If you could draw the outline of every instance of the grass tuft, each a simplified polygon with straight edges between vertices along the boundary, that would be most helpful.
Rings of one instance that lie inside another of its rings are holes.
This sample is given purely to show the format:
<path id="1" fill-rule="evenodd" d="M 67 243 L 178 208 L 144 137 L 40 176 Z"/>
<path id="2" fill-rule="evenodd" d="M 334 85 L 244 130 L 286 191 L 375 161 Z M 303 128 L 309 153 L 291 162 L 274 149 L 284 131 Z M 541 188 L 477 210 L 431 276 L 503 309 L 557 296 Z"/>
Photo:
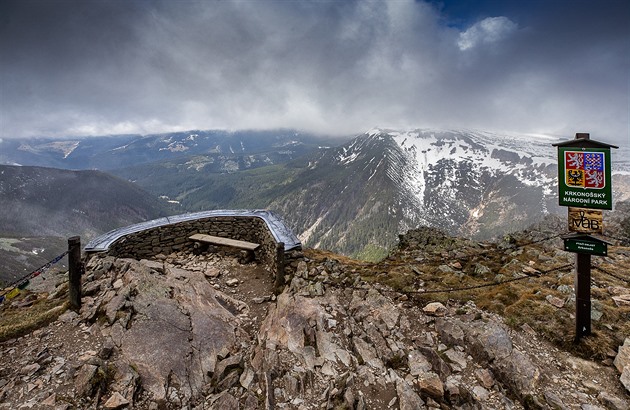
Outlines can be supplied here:
<path id="1" fill-rule="evenodd" d="M 61 314 L 67 310 L 69 306 L 69 302 L 58 299 L 38 299 L 32 306 L 25 308 L 16 308 L 9 306 L 4 307 L 0 312 L 0 342 L 23 336 L 56 320 Z"/>

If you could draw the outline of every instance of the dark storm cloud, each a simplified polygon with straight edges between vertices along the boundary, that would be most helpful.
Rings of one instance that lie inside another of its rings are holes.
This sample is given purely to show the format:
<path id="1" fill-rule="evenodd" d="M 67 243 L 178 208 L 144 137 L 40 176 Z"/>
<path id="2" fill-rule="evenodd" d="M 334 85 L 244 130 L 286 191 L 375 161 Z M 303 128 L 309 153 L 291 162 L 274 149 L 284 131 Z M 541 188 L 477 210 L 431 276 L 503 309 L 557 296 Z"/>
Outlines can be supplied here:
<path id="1" fill-rule="evenodd" d="M 0 4 L 0 78 L 1 138 L 13 136 L 161 132 L 175 129 L 292 127 L 330 133 L 356 133 L 374 126 L 407 127 L 464 127 L 571 135 L 577 131 L 588 131 L 606 141 L 628 142 L 629 7 L 625 1 L 590 1 L 500 2 L 502 9 L 480 8 L 464 16 L 452 16 L 448 7 L 421 2 L 376 0 L 333 2 L 282 1 L 41 1 L 5 1 Z"/>

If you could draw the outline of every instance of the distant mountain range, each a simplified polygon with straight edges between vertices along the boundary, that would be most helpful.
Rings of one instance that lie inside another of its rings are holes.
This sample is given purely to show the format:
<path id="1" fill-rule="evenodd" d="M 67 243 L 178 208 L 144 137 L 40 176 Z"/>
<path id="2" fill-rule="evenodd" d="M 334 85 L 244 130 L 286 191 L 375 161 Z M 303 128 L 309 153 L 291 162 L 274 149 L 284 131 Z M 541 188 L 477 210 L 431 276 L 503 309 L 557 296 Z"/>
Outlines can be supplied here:
<path id="1" fill-rule="evenodd" d="M 117 227 L 169 214 L 168 206 L 165 201 L 160 201 L 137 186 L 127 181 L 99 171 L 73 171 L 50 168 L 0 165 L 0 233 L 7 235 L 38 236 L 67 236 L 76 235 L 93 236 Z"/>
<path id="2" fill-rule="evenodd" d="M 173 213 L 166 201 L 161 201 L 132 183 L 99 171 L 75 171 L 38 167 L 0 165 L 0 254 L 0 283 L 14 279 L 27 270 L 35 269 L 67 249 L 67 237 L 79 235 L 85 244 L 89 238 L 115 228 Z"/>
<path id="3" fill-rule="evenodd" d="M 381 258 L 396 242 L 399 233 L 423 225 L 438 227 L 451 234 L 486 239 L 524 228 L 549 214 L 561 214 L 565 211 L 557 206 L 556 183 L 557 173 L 556 150 L 552 145 L 557 139 L 461 130 L 422 130 L 404 131 L 376 129 L 350 139 L 321 138 L 289 130 L 257 132 L 196 131 L 148 136 L 120 136 L 70 140 L 37 139 L 1 142 L 0 161 L 25 164 L 35 162 L 67 168 L 99 168 L 115 174 L 179 206 L 170 213 L 227 208 L 268 208 L 280 212 L 306 246 L 319 247 L 369 259 Z M 620 200 L 630 197 L 630 156 L 627 146 L 613 153 L 616 198 Z M 100 190 L 106 197 L 107 184 L 101 184 Z"/>
<path id="4" fill-rule="evenodd" d="M 557 175 L 556 149 L 552 145 L 558 139 L 498 134 L 474 131 L 446 131 L 430 130 L 400 131 L 375 129 L 335 147 L 320 147 L 292 161 L 261 167 L 244 164 L 237 168 L 229 169 L 234 157 L 225 156 L 212 162 L 192 157 L 146 164 L 113 171 L 120 176 L 134 181 L 151 192 L 178 201 L 184 210 L 255 207 L 270 208 L 281 213 L 307 246 L 319 247 L 365 258 L 381 258 L 395 243 L 399 233 L 423 225 L 438 227 L 452 234 L 484 239 L 500 236 L 507 232 L 523 229 L 548 214 L 561 214 L 565 211 L 557 205 L 556 183 Z M 617 198 L 627 199 L 630 164 L 623 155 L 615 155 Z"/>
<path id="5" fill-rule="evenodd" d="M 324 143 L 338 143 L 338 139 L 320 137 L 292 130 L 258 131 L 233 131 L 211 130 L 209 131 L 193 131 L 143 136 L 137 135 L 122 135 L 82 138 L 37 138 L 16 140 L 12 139 L 0 140 L 0 164 L 13 165 L 30 165 L 79 170 L 86 169 L 110 170 L 135 165 L 186 157 L 194 157 L 190 161 L 195 161 L 196 166 L 208 165 L 227 157 L 232 160 L 224 163 L 226 172 L 240 169 L 244 166 L 258 166 L 287 161 L 298 157 Z"/>

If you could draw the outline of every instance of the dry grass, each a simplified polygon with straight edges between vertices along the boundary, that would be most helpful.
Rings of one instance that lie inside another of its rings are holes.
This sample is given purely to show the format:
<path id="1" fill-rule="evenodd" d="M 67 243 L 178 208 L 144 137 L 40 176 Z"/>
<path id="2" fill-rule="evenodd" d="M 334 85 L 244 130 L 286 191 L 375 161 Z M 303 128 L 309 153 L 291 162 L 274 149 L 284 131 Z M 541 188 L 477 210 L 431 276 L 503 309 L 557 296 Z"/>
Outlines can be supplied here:
<path id="1" fill-rule="evenodd" d="M 8 340 L 22 336 L 46 325 L 56 320 L 68 307 L 68 302 L 60 299 L 55 299 L 49 300 L 45 298 L 34 301 L 32 306 L 19 308 L 11 307 L 7 301 L 0 312 L 0 342 Z M 24 298 L 28 292 L 22 291 L 22 294 L 11 301 L 18 301 Z"/>
<path id="2" fill-rule="evenodd" d="M 379 283 L 401 293 L 408 293 L 419 305 L 434 301 L 464 303 L 472 299 L 480 308 L 502 315 L 507 324 L 517 329 L 527 325 L 557 346 L 567 351 L 585 358 L 603 360 L 611 355 L 630 333 L 630 306 L 616 306 L 608 290 L 609 286 L 621 286 L 630 287 L 628 283 L 593 269 L 591 293 L 594 308 L 603 314 L 600 320 L 592 320 L 592 335 L 582 339 L 579 344 L 574 343 L 575 335 L 575 302 L 569 295 L 558 290 L 558 286 L 565 285 L 572 289 L 574 278 L 573 267 L 568 267 L 547 273 L 500 285 L 471 290 L 437 293 L 418 293 L 418 290 L 444 290 L 461 288 L 508 280 L 523 274 L 522 267 L 533 267 L 544 273 L 565 264 L 562 260 L 550 261 L 550 256 L 556 249 L 540 245 L 523 248 L 520 252 L 502 251 L 495 248 L 480 255 L 469 254 L 467 258 L 456 260 L 434 252 L 417 261 L 418 254 L 414 253 L 414 258 L 391 257 L 377 264 L 357 263 L 351 260 L 347 267 L 370 283 Z M 630 263 L 626 266 L 611 259 L 593 260 L 611 272 L 619 272 L 630 279 Z M 547 300 L 547 296 L 553 296 L 566 302 L 559 308 L 554 306 Z M 479 263 L 490 270 L 482 273 L 474 270 Z M 444 266 L 452 266 L 457 261 L 462 267 L 448 271 Z M 611 247 L 610 251 L 628 252 L 630 248 L 620 248 Z M 335 259 L 342 263 L 347 262 L 335 254 Z M 313 254 L 315 260 L 319 255 Z"/>

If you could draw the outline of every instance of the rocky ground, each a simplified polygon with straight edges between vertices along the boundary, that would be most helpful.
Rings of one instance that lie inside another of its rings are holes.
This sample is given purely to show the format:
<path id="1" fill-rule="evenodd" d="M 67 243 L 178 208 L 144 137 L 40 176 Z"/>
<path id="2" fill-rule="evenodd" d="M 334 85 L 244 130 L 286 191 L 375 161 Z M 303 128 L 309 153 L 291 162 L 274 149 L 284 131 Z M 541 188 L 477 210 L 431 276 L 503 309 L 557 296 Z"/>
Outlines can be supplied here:
<path id="1" fill-rule="evenodd" d="M 91 258 L 85 268 L 83 306 L 78 314 L 67 310 L 46 326 L 0 344 L 0 409 L 274 409 L 585 409 L 630 409 L 630 338 L 618 343 L 626 327 L 612 319 L 627 320 L 625 306 L 615 306 L 609 293 L 601 304 L 603 320 L 594 324 L 600 339 L 617 343 L 613 352 L 607 346 L 602 357 L 584 358 L 554 342 L 533 322 L 515 323 L 514 315 L 500 314 L 518 304 L 504 300 L 502 309 L 488 303 L 481 293 L 465 296 L 458 293 L 430 299 L 421 290 L 473 283 L 468 279 L 506 280 L 528 268 L 540 272 L 566 263 L 547 256 L 545 248 L 524 249 L 520 254 L 516 244 L 483 245 L 438 236 L 442 241 L 428 241 L 426 235 L 417 232 L 401 238 L 401 247 L 380 265 L 364 264 L 324 252 L 311 251 L 283 292 L 274 296 L 272 274 L 256 262 L 242 265 L 230 256 L 173 254 L 142 261 L 101 256 Z M 64 300 L 67 285 L 48 277 L 48 288 L 42 285 L 3 306 L 2 316 L 35 308 L 42 301 Z M 554 307 L 548 295 L 560 295 L 567 272 L 557 270 L 555 288 L 532 296 L 533 300 L 563 318 L 565 307 Z M 482 258 L 483 249 L 514 256 L 483 261 L 463 258 L 471 252 Z M 627 277 L 623 248 L 608 267 Z M 516 283 L 532 288 L 541 280 L 534 275 Z M 620 295 L 630 294 L 622 281 L 616 291 Z M 64 306 L 51 308 L 60 314 Z M 434 282 L 441 271 L 442 283 Z"/>

